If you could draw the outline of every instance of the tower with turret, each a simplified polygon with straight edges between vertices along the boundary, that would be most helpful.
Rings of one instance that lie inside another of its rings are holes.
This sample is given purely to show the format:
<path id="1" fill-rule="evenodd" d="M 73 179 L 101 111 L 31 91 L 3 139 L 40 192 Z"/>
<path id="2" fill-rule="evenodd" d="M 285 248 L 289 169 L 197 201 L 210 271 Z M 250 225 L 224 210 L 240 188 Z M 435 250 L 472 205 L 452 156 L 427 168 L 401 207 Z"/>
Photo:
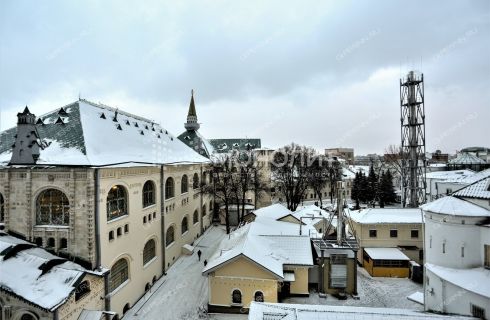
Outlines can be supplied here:
<path id="1" fill-rule="evenodd" d="M 27 106 L 26 106 L 23 112 L 17 114 L 18 121 L 17 124 L 17 132 L 15 138 L 15 142 L 12 149 L 12 154 L 10 164 L 15 165 L 35 164 L 39 158 L 40 152 L 40 146 L 39 135 L 38 135 L 35 122 L 36 116 L 30 112 Z"/>

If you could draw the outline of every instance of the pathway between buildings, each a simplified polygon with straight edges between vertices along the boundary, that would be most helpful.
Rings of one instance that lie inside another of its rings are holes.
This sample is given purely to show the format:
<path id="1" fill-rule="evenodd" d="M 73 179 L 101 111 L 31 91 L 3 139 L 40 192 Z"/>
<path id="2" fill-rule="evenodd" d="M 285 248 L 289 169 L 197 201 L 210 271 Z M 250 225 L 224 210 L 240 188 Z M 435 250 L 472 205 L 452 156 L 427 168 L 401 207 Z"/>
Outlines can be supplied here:
<path id="1" fill-rule="evenodd" d="M 216 227 L 212 226 L 199 238 L 194 242 L 195 252 L 191 256 L 183 255 L 167 270 L 167 274 L 157 281 L 150 291 L 145 294 L 131 310 L 127 312 L 123 319 L 159 319 L 167 320 L 182 319 L 186 320 L 195 319 L 208 319 L 203 311 L 206 307 L 208 298 L 208 291 L 207 278 L 201 275 L 201 272 L 204 267 L 203 261 L 212 255 L 220 242 L 226 235 L 224 227 L 220 226 Z M 201 261 L 198 261 L 197 250 L 202 251 Z"/>

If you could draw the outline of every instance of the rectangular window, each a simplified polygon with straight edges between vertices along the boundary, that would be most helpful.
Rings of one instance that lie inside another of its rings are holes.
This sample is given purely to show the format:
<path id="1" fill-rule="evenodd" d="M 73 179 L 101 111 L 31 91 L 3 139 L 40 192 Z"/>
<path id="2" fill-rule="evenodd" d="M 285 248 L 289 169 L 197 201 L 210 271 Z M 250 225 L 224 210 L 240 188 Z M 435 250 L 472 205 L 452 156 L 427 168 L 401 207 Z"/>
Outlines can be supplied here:
<path id="1" fill-rule="evenodd" d="M 481 307 L 471 304 L 471 312 L 472 316 L 476 318 L 485 319 L 485 310 Z"/>
<path id="2" fill-rule="evenodd" d="M 411 238 L 419 238 L 419 230 L 415 229 L 412 229 L 411 232 Z"/>
<path id="3" fill-rule="evenodd" d="M 377 231 L 376 229 L 373 229 L 369 230 L 369 237 L 372 238 L 376 238 L 377 236 Z"/>
<path id="4" fill-rule="evenodd" d="M 446 244 L 447 243 L 443 242 L 442 247 L 442 253 L 445 253 L 446 251 Z"/>
<path id="5" fill-rule="evenodd" d="M 114 231 L 110 231 L 109 234 L 109 241 L 114 240 Z"/>
<path id="6" fill-rule="evenodd" d="M 127 224 L 125 224 L 124 229 L 124 233 L 128 233 L 129 231 L 129 225 Z"/>
<path id="7" fill-rule="evenodd" d="M 120 227 L 118 228 L 117 229 L 117 235 L 118 237 L 122 235 L 122 228 Z"/>
<path id="8" fill-rule="evenodd" d="M 392 238 L 396 238 L 398 237 L 398 233 L 397 229 L 391 229 L 390 232 L 390 237 Z"/>
<path id="9" fill-rule="evenodd" d="M 485 244 L 484 247 L 484 265 L 486 268 L 490 268 L 490 245 Z"/>

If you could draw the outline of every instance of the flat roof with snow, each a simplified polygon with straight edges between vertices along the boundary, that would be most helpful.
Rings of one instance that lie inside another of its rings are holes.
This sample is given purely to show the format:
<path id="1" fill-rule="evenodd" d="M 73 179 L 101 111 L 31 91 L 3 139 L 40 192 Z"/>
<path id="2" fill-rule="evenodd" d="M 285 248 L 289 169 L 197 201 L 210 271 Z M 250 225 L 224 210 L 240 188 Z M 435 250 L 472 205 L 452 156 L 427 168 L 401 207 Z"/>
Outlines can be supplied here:
<path id="1" fill-rule="evenodd" d="M 365 224 L 375 224 L 388 223 L 392 224 L 397 223 L 423 223 L 423 217 L 421 209 L 417 208 L 369 208 L 364 210 L 356 211 L 349 211 L 348 214 L 350 215 L 351 219 L 358 223 Z"/>
<path id="2" fill-rule="evenodd" d="M 261 303 L 252 301 L 250 307 L 248 320 L 343 320 L 381 320 L 404 319 L 419 320 L 442 319 L 440 320 L 449 319 L 472 319 L 468 317 L 452 315 L 442 315 L 404 309 L 359 307 L 347 306 L 317 305 L 295 304 L 269 303 Z"/>
<path id="3" fill-rule="evenodd" d="M 402 251 L 397 248 L 364 248 L 364 251 L 374 260 L 410 260 L 410 258 L 405 255 Z"/>
<path id="4" fill-rule="evenodd" d="M 484 208 L 474 204 L 468 201 L 451 196 L 445 196 L 429 203 L 422 205 L 421 207 L 424 211 L 428 211 L 434 213 L 456 216 L 462 216 L 483 217 L 490 216 L 490 211 Z"/>

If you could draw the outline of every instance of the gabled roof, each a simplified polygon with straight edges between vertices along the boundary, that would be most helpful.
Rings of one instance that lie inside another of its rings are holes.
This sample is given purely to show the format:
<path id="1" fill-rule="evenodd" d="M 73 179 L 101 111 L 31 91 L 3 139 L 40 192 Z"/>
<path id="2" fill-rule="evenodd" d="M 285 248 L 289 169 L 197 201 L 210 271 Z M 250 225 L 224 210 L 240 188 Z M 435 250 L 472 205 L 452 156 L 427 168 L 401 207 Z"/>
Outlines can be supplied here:
<path id="1" fill-rule="evenodd" d="M 194 152 L 178 139 L 173 136 L 164 128 L 152 121 L 102 104 L 98 104 L 82 99 L 62 108 L 64 112 L 59 109 L 39 117 L 42 121 L 37 122 L 36 127 L 43 145 L 37 165 L 65 165 L 102 166 L 123 163 L 163 164 L 182 163 L 198 163 L 209 162 L 207 159 Z M 11 156 L 12 145 L 15 141 L 16 127 L 0 132 L 0 162 L 9 163 Z"/>
<path id="2" fill-rule="evenodd" d="M 56 309 L 68 299 L 86 273 L 102 276 L 103 272 L 95 272 L 85 269 L 79 265 L 60 258 L 49 253 L 44 249 L 37 247 L 26 247 L 22 250 L 17 250 L 14 248 L 30 243 L 5 234 L 0 234 L 0 289 L 10 293 L 34 304 L 45 310 L 52 311 Z M 9 255 L 6 253 L 16 251 L 15 255 Z"/>
<path id="3" fill-rule="evenodd" d="M 287 235 L 273 227 L 282 224 L 293 225 L 297 231 L 300 227 L 296 224 L 285 222 L 281 222 L 265 218 L 259 218 L 260 221 L 255 221 L 239 228 L 222 241 L 204 269 L 202 274 L 206 275 L 222 266 L 237 260 L 239 257 L 244 257 L 273 274 L 279 279 L 284 279 L 283 268 L 284 265 L 297 265 L 312 266 L 313 264 L 310 240 L 308 236 L 291 235 Z M 264 224 L 268 225 L 267 232 L 263 227 Z"/>
<path id="4" fill-rule="evenodd" d="M 215 151 L 213 147 L 207 139 L 201 135 L 199 131 L 195 130 L 186 130 L 178 136 L 178 139 L 188 146 L 190 148 L 199 154 L 206 157 L 210 157 Z"/>
<path id="5" fill-rule="evenodd" d="M 469 175 L 447 179 L 443 182 L 446 182 L 458 184 L 471 184 L 476 182 L 487 177 L 490 177 L 490 169 L 488 169 L 478 172 L 473 172 L 475 173 Z"/>
<path id="6" fill-rule="evenodd" d="M 464 216 L 483 217 L 490 216 L 490 211 L 486 209 L 464 200 L 458 198 L 453 196 L 445 196 L 429 203 L 422 205 L 421 208 L 425 211 L 441 214 L 456 216 Z"/>
<path id="7" fill-rule="evenodd" d="M 490 176 L 488 176 L 467 186 L 459 190 L 453 194 L 454 196 L 466 198 L 489 199 L 490 199 Z M 488 169 L 484 171 L 489 171 Z"/>
<path id="8" fill-rule="evenodd" d="M 278 220 L 294 213 L 281 204 L 272 204 L 272 205 L 258 209 L 255 210 L 250 213 L 253 213 L 255 216 L 260 217 L 264 217 L 276 220 Z"/>

